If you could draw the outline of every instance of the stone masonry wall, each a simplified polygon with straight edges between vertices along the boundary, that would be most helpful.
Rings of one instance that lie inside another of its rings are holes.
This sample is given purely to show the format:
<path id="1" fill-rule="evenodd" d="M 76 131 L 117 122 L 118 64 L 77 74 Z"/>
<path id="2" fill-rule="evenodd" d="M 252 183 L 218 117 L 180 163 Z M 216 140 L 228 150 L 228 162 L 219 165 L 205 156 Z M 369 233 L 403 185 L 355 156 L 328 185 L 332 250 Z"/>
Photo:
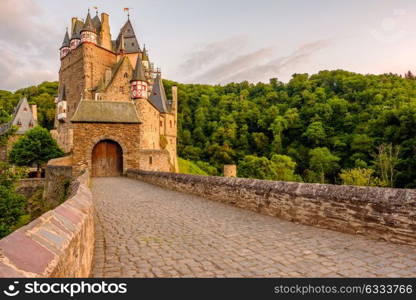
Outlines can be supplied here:
<path id="1" fill-rule="evenodd" d="M 0 241 L 0 277 L 88 277 L 90 273 L 93 255 L 94 243 L 94 228 L 92 195 L 89 189 L 89 173 L 86 172 L 76 180 L 70 198 L 58 207 L 44 214 L 40 217 L 27 225 L 17 230 Z"/>
<path id="2" fill-rule="evenodd" d="M 68 189 L 71 182 L 73 178 L 73 169 L 71 165 L 72 162 L 71 157 L 64 157 L 50 160 L 47 165 L 45 175 L 45 185 L 43 197 L 45 200 L 53 205 L 57 205 L 64 201 L 68 193 Z"/>
<path id="3" fill-rule="evenodd" d="M 16 190 L 19 194 L 23 195 L 27 198 L 29 198 L 38 190 L 42 188 L 44 188 L 45 183 L 45 179 L 43 178 L 25 178 L 27 179 L 22 179 L 18 181 L 17 189 Z"/>
<path id="4" fill-rule="evenodd" d="M 111 140 L 116 142 L 121 146 L 123 153 L 123 169 L 132 168 L 138 168 L 139 164 L 137 152 L 139 148 L 139 124 L 133 124 L 87 123 L 74 123 L 74 138 L 75 142 L 73 150 L 74 172 L 77 173 L 84 169 L 89 169 L 91 172 L 92 162 L 92 152 L 95 145 L 102 140 Z"/>
<path id="5" fill-rule="evenodd" d="M 190 193 L 253 211 L 299 223 L 354 234 L 361 234 L 373 238 L 398 243 L 416 245 L 416 190 L 328 185 L 257 180 L 253 179 L 230 178 L 141 171 L 135 170 L 128 170 L 126 176 L 178 191 Z"/>

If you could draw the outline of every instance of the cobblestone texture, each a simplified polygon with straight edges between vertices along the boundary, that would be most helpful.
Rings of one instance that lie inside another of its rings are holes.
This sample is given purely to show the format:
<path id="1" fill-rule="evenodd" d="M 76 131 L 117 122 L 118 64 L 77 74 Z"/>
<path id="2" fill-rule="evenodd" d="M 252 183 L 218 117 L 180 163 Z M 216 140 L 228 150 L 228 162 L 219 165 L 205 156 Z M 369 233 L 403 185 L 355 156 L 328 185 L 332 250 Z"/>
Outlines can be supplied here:
<path id="1" fill-rule="evenodd" d="M 187 194 L 170 191 L 138 181 L 125 178 L 94 178 L 92 187 L 97 214 L 96 219 L 96 240 L 93 277 L 416 277 L 416 248 L 372 240 L 362 237 L 296 224 Z"/>

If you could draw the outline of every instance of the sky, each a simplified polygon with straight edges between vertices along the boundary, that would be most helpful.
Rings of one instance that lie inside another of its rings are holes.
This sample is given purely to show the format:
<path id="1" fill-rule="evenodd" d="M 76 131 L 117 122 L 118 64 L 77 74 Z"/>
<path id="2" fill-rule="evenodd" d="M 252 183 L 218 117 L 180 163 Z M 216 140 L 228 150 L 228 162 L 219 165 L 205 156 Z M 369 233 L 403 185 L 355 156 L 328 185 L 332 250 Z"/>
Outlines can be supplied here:
<path id="1" fill-rule="evenodd" d="M 119 30 L 128 18 L 122 8 L 130 7 L 130 18 L 141 45 L 146 44 L 151 60 L 161 69 L 164 78 L 186 83 L 222 84 L 247 80 L 251 82 L 266 81 L 275 77 L 286 83 L 294 73 L 315 73 L 321 70 L 343 69 L 355 72 L 376 74 L 388 72 L 403 73 L 409 70 L 416 71 L 416 0 L 350 0 L 346 1 L 322 0 L 159 0 L 146 1 L 128 0 L 0 0 L 0 89 L 12 90 L 57 79 L 60 65 L 59 53 L 66 27 L 70 27 L 70 17 L 85 18 L 89 7 L 94 15 L 96 6 L 99 12 L 107 12 L 110 16 L 110 23 L 113 40 L 117 37 Z"/>

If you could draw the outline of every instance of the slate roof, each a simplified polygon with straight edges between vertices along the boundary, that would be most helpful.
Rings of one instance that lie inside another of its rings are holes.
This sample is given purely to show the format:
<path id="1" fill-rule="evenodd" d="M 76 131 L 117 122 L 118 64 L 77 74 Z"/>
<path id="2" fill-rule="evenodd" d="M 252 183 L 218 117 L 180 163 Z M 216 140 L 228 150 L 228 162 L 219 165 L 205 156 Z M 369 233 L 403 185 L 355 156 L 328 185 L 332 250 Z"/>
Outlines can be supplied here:
<path id="1" fill-rule="evenodd" d="M 96 30 L 96 29 L 93 24 L 89 11 L 88 12 L 88 13 L 83 27 L 81 31 L 87 31 L 94 32 L 95 34 Z"/>
<path id="2" fill-rule="evenodd" d="M 135 53 L 140 52 L 140 47 L 133 28 L 132 24 L 131 24 L 130 20 L 126 20 L 128 21 L 125 23 L 121 29 L 119 34 L 116 40 L 116 48 L 117 50 L 120 45 L 121 39 L 122 34 L 124 38 L 124 44 L 125 52 L 128 53 Z"/>
<path id="3" fill-rule="evenodd" d="M 133 76 L 131 81 L 146 81 L 146 79 L 143 66 L 142 61 L 140 54 L 139 54 L 136 61 L 136 65 L 134 71 Z"/>
<path id="4" fill-rule="evenodd" d="M 98 15 L 98 11 L 96 15 L 92 20 L 92 22 L 97 32 L 99 32 L 101 29 L 101 25 L 102 27 L 101 21 Z"/>
<path id="5" fill-rule="evenodd" d="M 80 39 L 80 33 L 84 25 L 83 21 L 79 20 L 76 20 L 74 27 L 72 30 L 71 40 L 74 39 Z"/>
<path id="6" fill-rule="evenodd" d="M 71 121 L 75 123 L 125 123 L 136 124 L 140 123 L 138 115 L 136 108 L 134 104 L 130 102 L 112 101 L 98 101 L 82 100 L 79 104 L 77 109 Z"/>
<path id="7" fill-rule="evenodd" d="M 66 29 L 66 31 L 63 42 L 61 48 L 62 49 L 64 47 L 69 47 L 70 45 L 70 41 L 68 31 L 68 29 Z"/>
<path id="8" fill-rule="evenodd" d="M 150 101 L 160 112 L 165 113 L 169 112 L 169 108 L 167 99 L 162 80 L 162 79 L 159 73 L 155 79 L 155 80 L 152 91 L 150 97 Z"/>

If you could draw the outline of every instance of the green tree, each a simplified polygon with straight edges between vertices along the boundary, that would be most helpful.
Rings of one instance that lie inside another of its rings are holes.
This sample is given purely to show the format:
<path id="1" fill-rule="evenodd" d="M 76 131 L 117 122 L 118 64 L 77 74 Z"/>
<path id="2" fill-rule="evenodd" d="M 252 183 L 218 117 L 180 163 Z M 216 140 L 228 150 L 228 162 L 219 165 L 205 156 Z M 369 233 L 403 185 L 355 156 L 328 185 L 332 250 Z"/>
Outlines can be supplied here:
<path id="1" fill-rule="evenodd" d="M 319 145 L 323 143 L 325 141 L 326 137 L 325 129 L 324 128 L 322 122 L 317 121 L 310 124 L 306 130 L 305 134 L 303 135 L 314 145 Z"/>
<path id="2" fill-rule="evenodd" d="M 356 168 L 355 169 L 343 170 L 341 170 L 340 177 L 342 181 L 342 184 L 346 185 L 363 186 L 374 186 L 378 184 L 378 182 L 377 178 L 374 178 L 374 170 L 372 169 Z"/>
<path id="3" fill-rule="evenodd" d="M 393 187 L 394 180 L 395 176 L 396 167 L 399 161 L 400 146 L 394 146 L 391 144 L 385 145 L 387 144 L 383 144 L 378 147 L 378 151 L 375 162 L 380 174 L 382 182 L 383 182 L 388 186 Z"/>
<path id="4" fill-rule="evenodd" d="M 276 154 L 272 156 L 271 160 L 272 164 L 272 168 L 274 169 L 276 174 L 275 178 L 273 178 L 274 180 L 285 181 L 301 181 L 301 177 L 295 174 L 296 162 L 294 162 L 289 156 Z"/>
<path id="5" fill-rule="evenodd" d="M 19 222 L 20 218 L 24 215 L 25 199 L 24 197 L 16 193 L 16 184 L 22 173 L 16 171 L 16 169 L 4 162 L 0 162 L 0 238 L 8 235 Z"/>
<path id="6" fill-rule="evenodd" d="M 320 183 L 325 183 L 325 175 L 329 173 L 333 172 L 339 168 L 338 162 L 340 158 L 332 154 L 328 148 L 325 147 L 321 148 L 315 148 L 309 151 L 310 159 L 310 163 L 309 163 L 311 170 L 312 170 L 319 174 L 320 178 Z"/>
<path id="7" fill-rule="evenodd" d="M 238 162 L 238 176 L 245 178 L 253 178 L 269 180 L 274 180 L 276 177 L 276 171 L 273 167 L 272 163 L 265 157 L 259 157 L 251 155 L 248 155 Z"/>
<path id="8" fill-rule="evenodd" d="M 19 166 L 29 166 L 36 165 L 38 172 L 38 177 L 40 174 L 40 170 L 41 166 L 47 163 L 51 159 L 63 156 L 64 153 L 59 148 L 47 129 L 38 126 L 28 131 L 14 144 L 10 154 L 10 161 Z"/>

